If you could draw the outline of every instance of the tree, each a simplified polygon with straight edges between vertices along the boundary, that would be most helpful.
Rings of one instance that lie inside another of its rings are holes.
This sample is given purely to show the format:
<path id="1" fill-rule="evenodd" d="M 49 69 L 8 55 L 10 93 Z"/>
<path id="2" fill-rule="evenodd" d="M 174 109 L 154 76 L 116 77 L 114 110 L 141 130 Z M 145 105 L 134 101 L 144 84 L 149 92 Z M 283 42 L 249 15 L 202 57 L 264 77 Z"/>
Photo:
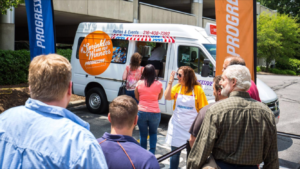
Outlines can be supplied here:
<path id="1" fill-rule="evenodd" d="M 300 39 L 299 41 L 300 36 L 300 32 L 299 25 L 297 22 L 298 18 L 296 17 L 290 17 L 290 16 L 286 14 L 282 14 L 274 17 L 274 20 L 275 32 L 279 33 L 282 35 L 280 40 L 282 44 L 282 56 L 289 57 L 287 58 L 292 58 L 295 56 L 299 56 L 300 54 L 298 50 L 300 47 Z"/>
<path id="2" fill-rule="evenodd" d="M 265 6 L 271 9 L 276 10 L 281 14 L 289 14 L 293 16 L 294 17 L 298 15 L 299 17 L 300 15 L 300 0 L 256 0 L 261 3 L 261 5 Z"/>
<path id="3" fill-rule="evenodd" d="M 257 53 L 257 57 L 260 58 L 264 58 L 266 62 L 266 67 L 267 71 L 272 60 L 279 58 L 280 54 L 282 48 L 280 38 L 281 38 L 281 34 L 274 31 L 275 30 L 275 26 L 273 22 L 275 16 L 272 16 L 265 13 L 262 13 L 259 17 L 257 27 L 257 49 L 258 49 Z"/>
<path id="4" fill-rule="evenodd" d="M 267 70 L 269 67 L 269 65 L 272 60 L 281 61 L 281 59 L 292 58 L 295 56 L 299 56 L 300 40 L 299 41 L 300 36 L 300 32 L 299 25 L 297 22 L 297 17 L 293 18 L 286 14 L 270 15 L 272 14 L 263 13 L 259 15 L 257 31 L 257 36 L 258 44 L 257 42 L 258 52 L 258 57 L 265 58 Z"/>
<path id="5" fill-rule="evenodd" d="M 18 7 L 16 6 L 22 2 L 24 2 L 24 0 L 0 0 L 0 6 L 1 14 L 4 15 L 6 14 L 7 9 L 13 10 L 10 8 L 14 7 Z"/>

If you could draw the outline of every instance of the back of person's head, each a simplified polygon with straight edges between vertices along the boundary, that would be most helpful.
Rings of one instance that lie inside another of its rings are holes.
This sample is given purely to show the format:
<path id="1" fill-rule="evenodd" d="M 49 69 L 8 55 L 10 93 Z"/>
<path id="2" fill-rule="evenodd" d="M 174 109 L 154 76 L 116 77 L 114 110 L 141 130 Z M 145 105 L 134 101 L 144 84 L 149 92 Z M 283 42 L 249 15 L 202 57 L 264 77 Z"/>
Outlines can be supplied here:
<path id="1" fill-rule="evenodd" d="M 246 91 L 250 88 L 251 84 L 251 76 L 250 72 L 246 66 L 236 65 L 231 65 L 233 66 L 228 66 L 226 70 L 222 73 L 230 80 L 236 79 L 236 84 L 235 89 L 240 89 L 238 90 Z"/>
<path id="2" fill-rule="evenodd" d="M 239 57 L 232 57 L 232 59 L 230 61 L 228 66 L 233 65 L 239 65 L 246 66 L 246 64 L 243 58 Z"/>
<path id="3" fill-rule="evenodd" d="M 181 70 L 182 70 L 184 74 L 183 76 L 183 80 L 185 84 L 186 88 L 187 86 L 187 91 L 185 92 L 192 92 L 192 91 L 194 87 L 194 85 L 198 85 L 202 86 L 201 85 L 197 80 L 197 78 L 194 71 L 191 67 L 187 66 L 182 66 L 178 69 Z"/>
<path id="4" fill-rule="evenodd" d="M 112 101 L 109 106 L 109 110 L 111 121 L 111 125 L 119 129 L 127 128 L 131 128 L 133 125 L 138 112 L 138 108 L 137 103 L 132 97 L 125 95 L 121 95 L 123 96 L 119 96 Z"/>
<path id="5" fill-rule="evenodd" d="M 66 93 L 69 87 L 71 79 L 71 70 L 72 68 L 70 62 L 64 57 L 57 54 L 51 54 L 47 55 L 41 55 L 34 58 L 31 62 L 29 68 L 28 82 L 30 87 L 30 92 L 31 98 L 45 102 L 56 101 L 60 101 Z"/>
<path id="6" fill-rule="evenodd" d="M 132 70 L 136 70 L 140 65 L 141 59 L 142 61 L 142 56 L 137 52 L 135 52 L 132 56 L 130 62 L 130 69 Z"/>
<path id="7" fill-rule="evenodd" d="M 145 66 L 142 76 L 143 81 L 144 79 L 145 85 L 145 86 L 150 87 L 155 80 L 156 76 L 155 67 L 151 64 L 149 64 Z"/>
<path id="8" fill-rule="evenodd" d="M 215 76 L 213 80 L 214 84 L 215 90 L 218 91 L 222 89 L 220 84 L 219 84 L 221 80 L 221 75 L 217 75 L 219 76 Z"/>

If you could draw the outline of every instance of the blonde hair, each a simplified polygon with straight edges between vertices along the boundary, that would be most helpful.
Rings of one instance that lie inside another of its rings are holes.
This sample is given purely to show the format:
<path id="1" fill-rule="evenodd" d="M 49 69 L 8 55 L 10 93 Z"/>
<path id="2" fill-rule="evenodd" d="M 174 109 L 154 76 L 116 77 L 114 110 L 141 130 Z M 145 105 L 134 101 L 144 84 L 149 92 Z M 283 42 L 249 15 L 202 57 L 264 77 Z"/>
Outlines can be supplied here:
<path id="1" fill-rule="evenodd" d="M 72 69 L 71 65 L 67 59 L 57 54 L 50 54 L 48 55 L 41 55 L 34 58 L 31 62 L 29 68 L 28 82 L 29 82 L 31 98 L 42 101 L 46 102 L 53 101 L 57 101 L 61 100 L 64 95 L 67 91 L 69 87 L 69 84 L 71 80 L 71 69 Z"/>

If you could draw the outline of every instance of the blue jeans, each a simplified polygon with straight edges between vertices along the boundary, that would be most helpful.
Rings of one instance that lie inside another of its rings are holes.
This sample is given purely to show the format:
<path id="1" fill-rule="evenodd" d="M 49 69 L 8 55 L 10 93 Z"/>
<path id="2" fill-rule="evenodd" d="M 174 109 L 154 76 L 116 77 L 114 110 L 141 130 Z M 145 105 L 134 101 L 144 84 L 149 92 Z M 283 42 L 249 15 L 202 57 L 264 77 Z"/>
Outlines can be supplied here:
<path id="1" fill-rule="evenodd" d="M 159 125 L 161 118 L 161 113 L 157 113 L 145 112 L 139 111 L 138 114 L 138 125 L 140 133 L 140 144 L 143 148 L 147 149 L 147 144 L 148 128 L 149 126 L 150 144 L 150 149 L 149 151 L 154 154 L 155 154 L 157 139 L 157 129 Z"/>
<path id="2" fill-rule="evenodd" d="M 127 90 L 126 88 L 126 95 L 130 96 L 136 100 L 137 104 L 140 102 L 135 98 L 134 90 L 130 91 L 132 90 Z"/>
<path id="3" fill-rule="evenodd" d="M 170 157 L 170 169 L 178 169 L 179 165 L 180 157 L 181 152 L 178 152 L 178 153 Z M 178 147 L 171 146 L 171 151 L 172 151 L 178 148 Z"/>

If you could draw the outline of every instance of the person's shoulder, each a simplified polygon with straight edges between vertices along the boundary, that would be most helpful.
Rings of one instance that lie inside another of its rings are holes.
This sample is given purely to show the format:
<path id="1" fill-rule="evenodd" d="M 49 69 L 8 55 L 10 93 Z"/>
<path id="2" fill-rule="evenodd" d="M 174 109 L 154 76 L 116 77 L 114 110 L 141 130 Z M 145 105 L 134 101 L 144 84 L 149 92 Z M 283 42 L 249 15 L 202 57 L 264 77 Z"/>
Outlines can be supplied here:
<path id="1" fill-rule="evenodd" d="M 200 113 L 206 113 L 206 112 L 209 108 L 215 104 L 216 103 L 211 103 L 203 107 L 200 111 Z"/>
<path id="2" fill-rule="evenodd" d="M 162 84 L 159 80 L 155 80 L 156 85 L 161 86 L 162 86 Z"/>
<path id="3" fill-rule="evenodd" d="M 181 84 L 179 83 L 175 85 L 171 88 L 174 89 L 179 89 L 181 86 Z"/>
<path id="4" fill-rule="evenodd" d="M 197 91 L 201 93 L 203 93 L 204 92 L 201 86 L 199 85 L 194 85 L 194 89 L 196 93 Z"/>
<path id="5" fill-rule="evenodd" d="M 216 102 L 208 108 L 209 112 L 217 113 L 218 114 L 219 112 L 224 110 L 228 108 L 229 107 L 227 106 L 232 104 L 232 102 L 231 98 L 227 98 Z"/>
<path id="6" fill-rule="evenodd" d="M 136 150 L 134 151 L 140 155 L 137 156 L 142 157 L 141 160 L 138 161 L 141 163 L 143 163 L 143 167 L 141 168 L 157 168 L 155 167 L 159 166 L 158 162 L 155 156 L 149 151 L 148 151 L 140 146 L 138 145 L 136 145 L 134 149 Z M 134 144 L 133 142 L 132 144 Z"/>

